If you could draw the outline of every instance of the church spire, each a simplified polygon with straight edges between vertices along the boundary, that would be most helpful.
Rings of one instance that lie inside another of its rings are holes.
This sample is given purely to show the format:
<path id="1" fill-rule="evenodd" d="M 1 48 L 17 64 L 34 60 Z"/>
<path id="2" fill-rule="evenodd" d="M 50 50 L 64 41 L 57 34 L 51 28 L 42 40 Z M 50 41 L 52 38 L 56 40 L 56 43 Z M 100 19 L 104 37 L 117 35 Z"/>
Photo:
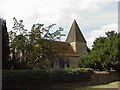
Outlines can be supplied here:
<path id="1" fill-rule="evenodd" d="M 81 31 L 80 30 L 78 25 L 75 19 L 74 20 L 70 29 L 69 33 L 67 37 L 66 42 L 70 42 L 68 43 L 73 42 L 81 42 L 86 43 L 86 41 Z"/>

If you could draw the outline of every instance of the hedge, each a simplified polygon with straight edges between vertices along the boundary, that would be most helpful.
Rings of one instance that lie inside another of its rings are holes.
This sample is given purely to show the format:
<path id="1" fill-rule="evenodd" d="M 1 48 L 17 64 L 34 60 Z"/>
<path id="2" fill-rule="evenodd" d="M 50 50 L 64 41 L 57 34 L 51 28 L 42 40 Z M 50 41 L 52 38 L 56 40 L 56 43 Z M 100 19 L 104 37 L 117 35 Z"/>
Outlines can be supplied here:
<path id="1" fill-rule="evenodd" d="M 2 81 L 3 87 L 6 86 L 17 86 L 15 85 L 22 86 L 30 86 L 30 85 L 34 86 L 38 86 L 44 84 L 59 83 L 73 83 L 87 81 L 91 80 L 91 75 L 92 77 L 93 70 L 89 68 L 67 68 L 63 69 L 59 69 L 43 70 L 3 70 L 2 75 Z"/>

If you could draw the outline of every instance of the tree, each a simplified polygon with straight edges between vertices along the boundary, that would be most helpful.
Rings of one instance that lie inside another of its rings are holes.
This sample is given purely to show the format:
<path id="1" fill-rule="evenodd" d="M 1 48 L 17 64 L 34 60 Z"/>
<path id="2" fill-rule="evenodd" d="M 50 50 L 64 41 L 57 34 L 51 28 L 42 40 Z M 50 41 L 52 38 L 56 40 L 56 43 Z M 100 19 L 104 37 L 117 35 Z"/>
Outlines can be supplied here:
<path id="1" fill-rule="evenodd" d="M 120 59 L 119 52 L 120 48 L 119 50 L 120 40 L 120 33 L 118 33 L 118 34 L 113 31 L 106 33 L 107 34 L 107 38 L 106 43 L 105 43 L 107 48 L 106 51 L 108 55 L 108 61 L 106 58 L 106 62 L 109 63 L 105 66 L 108 68 L 110 67 L 118 71 L 120 71 L 119 67 L 120 69 Z"/>
<path id="2" fill-rule="evenodd" d="M 10 34 L 10 39 L 11 43 L 10 45 L 14 52 L 15 56 L 16 63 L 15 63 L 14 68 L 23 69 L 27 68 L 22 66 L 29 66 L 27 67 L 30 68 L 45 68 L 54 61 L 55 58 L 57 58 L 57 54 L 61 51 L 58 48 L 58 46 L 55 46 L 55 41 L 60 39 L 61 36 L 63 36 L 65 35 L 61 33 L 63 30 L 60 26 L 59 29 L 54 32 L 49 31 L 52 29 L 55 24 L 51 24 L 50 26 L 46 27 L 44 27 L 44 24 L 33 24 L 33 25 L 30 32 L 28 32 L 28 34 L 26 29 L 24 29 L 24 25 L 22 25 L 23 21 L 21 19 L 19 23 L 17 20 L 18 19 L 13 18 L 14 22 L 14 28 L 13 26 L 14 31 L 11 31 Z M 20 62 L 23 61 L 25 62 L 24 65 L 21 65 L 24 63 Z M 16 66 L 21 66 L 19 67 L 15 67 Z"/>
<path id="3" fill-rule="evenodd" d="M 11 51 L 11 68 L 20 69 L 25 69 L 27 66 L 26 59 L 26 55 L 25 57 L 26 53 L 26 47 L 28 39 L 27 38 L 27 31 L 28 30 L 24 29 L 24 25 L 22 24 L 23 22 L 23 20 L 20 20 L 19 23 L 15 17 L 13 18 L 14 22 L 13 31 L 11 31 L 9 32 L 9 36 Z"/>
<path id="4" fill-rule="evenodd" d="M 60 32 L 64 30 L 63 29 L 59 27 L 59 29 L 52 33 L 50 33 L 51 28 L 56 24 L 53 24 L 45 28 L 43 26 L 45 25 L 41 24 L 37 23 L 39 24 L 34 24 L 32 27 L 31 31 L 29 35 L 29 42 L 30 42 L 27 47 L 29 48 L 27 50 L 29 54 L 27 54 L 28 56 L 27 55 L 29 62 L 30 60 L 29 65 L 30 63 L 33 67 L 34 65 L 34 68 L 46 68 L 51 64 L 53 63 L 56 58 L 58 58 L 58 56 L 57 56 L 60 52 L 61 48 L 60 50 L 60 47 L 55 45 L 56 44 L 55 41 L 60 39 L 61 36 L 63 36 L 65 35 Z"/>
<path id="5" fill-rule="evenodd" d="M 120 40 L 120 34 L 116 33 L 113 31 L 109 32 L 106 33 L 107 37 L 101 37 L 97 38 L 94 42 L 93 47 L 89 54 L 86 56 L 81 58 L 82 60 L 81 62 L 86 65 L 83 66 L 86 67 L 86 66 L 89 67 L 94 68 L 92 69 L 106 70 L 110 71 L 110 69 L 114 69 L 118 71 L 118 68 L 120 68 L 120 57 L 118 52 L 119 48 Z M 92 62 L 92 67 L 91 65 Z M 89 57 L 91 58 L 88 58 Z"/>
<path id="6" fill-rule="evenodd" d="M 9 66 L 9 61 L 8 57 L 10 52 L 9 49 L 9 39 L 6 25 L 6 21 L 1 19 L 2 29 L 2 69 L 9 69 L 10 65 Z"/>

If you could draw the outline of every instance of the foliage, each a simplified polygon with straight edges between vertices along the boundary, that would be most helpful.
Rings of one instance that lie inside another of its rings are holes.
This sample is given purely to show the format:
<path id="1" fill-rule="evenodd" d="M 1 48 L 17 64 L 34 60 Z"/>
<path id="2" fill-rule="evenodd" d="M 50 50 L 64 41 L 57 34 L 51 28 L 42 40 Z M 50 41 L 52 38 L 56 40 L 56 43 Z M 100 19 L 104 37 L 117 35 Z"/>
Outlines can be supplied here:
<path id="1" fill-rule="evenodd" d="M 1 22 L 0 22 L 2 25 L 2 68 L 4 69 L 8 69 L 10 67 L 9 62 L 10 62 L 8 58 L 10 52 L 9 49 L 9 39 L 6 25 L 6 21 L 1 19 Z"/>
<path id="2" fill-rule="evenodd" d="M 52 27 L 56 25 L 54 24 L 53 24 L 47 27 L 44 27 L 44 24 L 33 24 L 33 25 L 30 32 L 28 32 L 25 28 L 24 30 L 23 20 L 21 20 L 18 22 L 16 18 L 13 18 L 14 22 L 14 25 L 13 30 L 15 31 L 11 31 L 9 32 L 10 38 L 10 46 L 12 49 L 12 51 L 11 51 L 15 58 L 11 58 L 13 59 L 11 61 L 15 63 L 12 63 L 13 69 L 20 69 L 37 68 L 47 68 L 49 64 L 51 64 L 55 59 L 60 52 L 61 48 L 59 46 L 55 46 L 55 42 L 53 41 L 59 41 L 61 36 L 63 36 L 65 35 L 61 33 L 63 30 L 60 26 L 59 29 L 53 32 L 51 32 L 51 28 L 54 28 Z"/>
<path id="3" fill-rule="evenodd" d="M 63 83 L 67 82 L 70 83 L 74 83 L 83 81 L 87 81 L 91 80 L 91 77 L 93 73 L 93 70 L 88 68 L 79 68 L 73 69 L 75 68 L 68 68 L 70 69 L 66 68 L 68 69 L 59 69 L 45 70 L 41 69 L 43 70 L 4 70 L 3 73 L 3 86 L 9 85 L 12 86 L 18 86 L 16 85 L 25 86 L 37 86 L 45 84 L 59 83 Z"/>
<path id="4" fill-rule="evenodd" d="M 113 31 L 109 32 L 106 33 L 107 37 L 100 37 L 95 40 L 94 43 L 92 50 L 85 56 L 81 57 L 81 66 L 83 67 L 87 67 L 95 69 L 104 70 L 108 70 L 108 72 L 111 68 L 118 71 L 118 70 L 120 67 L 120 55 L 119 55 L 120 53 L 118 52 L 120 44 L 120 34 L 116 33 Z"/>

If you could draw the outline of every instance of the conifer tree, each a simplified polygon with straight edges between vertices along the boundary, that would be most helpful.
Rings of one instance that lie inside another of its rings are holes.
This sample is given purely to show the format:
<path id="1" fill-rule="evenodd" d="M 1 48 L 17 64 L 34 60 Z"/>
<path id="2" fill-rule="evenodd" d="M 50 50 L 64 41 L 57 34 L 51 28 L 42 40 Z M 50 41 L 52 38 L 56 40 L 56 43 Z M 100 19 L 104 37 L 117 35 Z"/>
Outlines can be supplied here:
<path id="1" fill-rule="evenodd" d="M 9 48 L 9 39 L 6 25 L 6 21 L 1 19 L 2 29 L 2 68 L 5 69 L 9 69 L 10 65 L 10 64 L 9 61 L 10 63 L 9 58 L 9 51 L 10 53 Z"/>

